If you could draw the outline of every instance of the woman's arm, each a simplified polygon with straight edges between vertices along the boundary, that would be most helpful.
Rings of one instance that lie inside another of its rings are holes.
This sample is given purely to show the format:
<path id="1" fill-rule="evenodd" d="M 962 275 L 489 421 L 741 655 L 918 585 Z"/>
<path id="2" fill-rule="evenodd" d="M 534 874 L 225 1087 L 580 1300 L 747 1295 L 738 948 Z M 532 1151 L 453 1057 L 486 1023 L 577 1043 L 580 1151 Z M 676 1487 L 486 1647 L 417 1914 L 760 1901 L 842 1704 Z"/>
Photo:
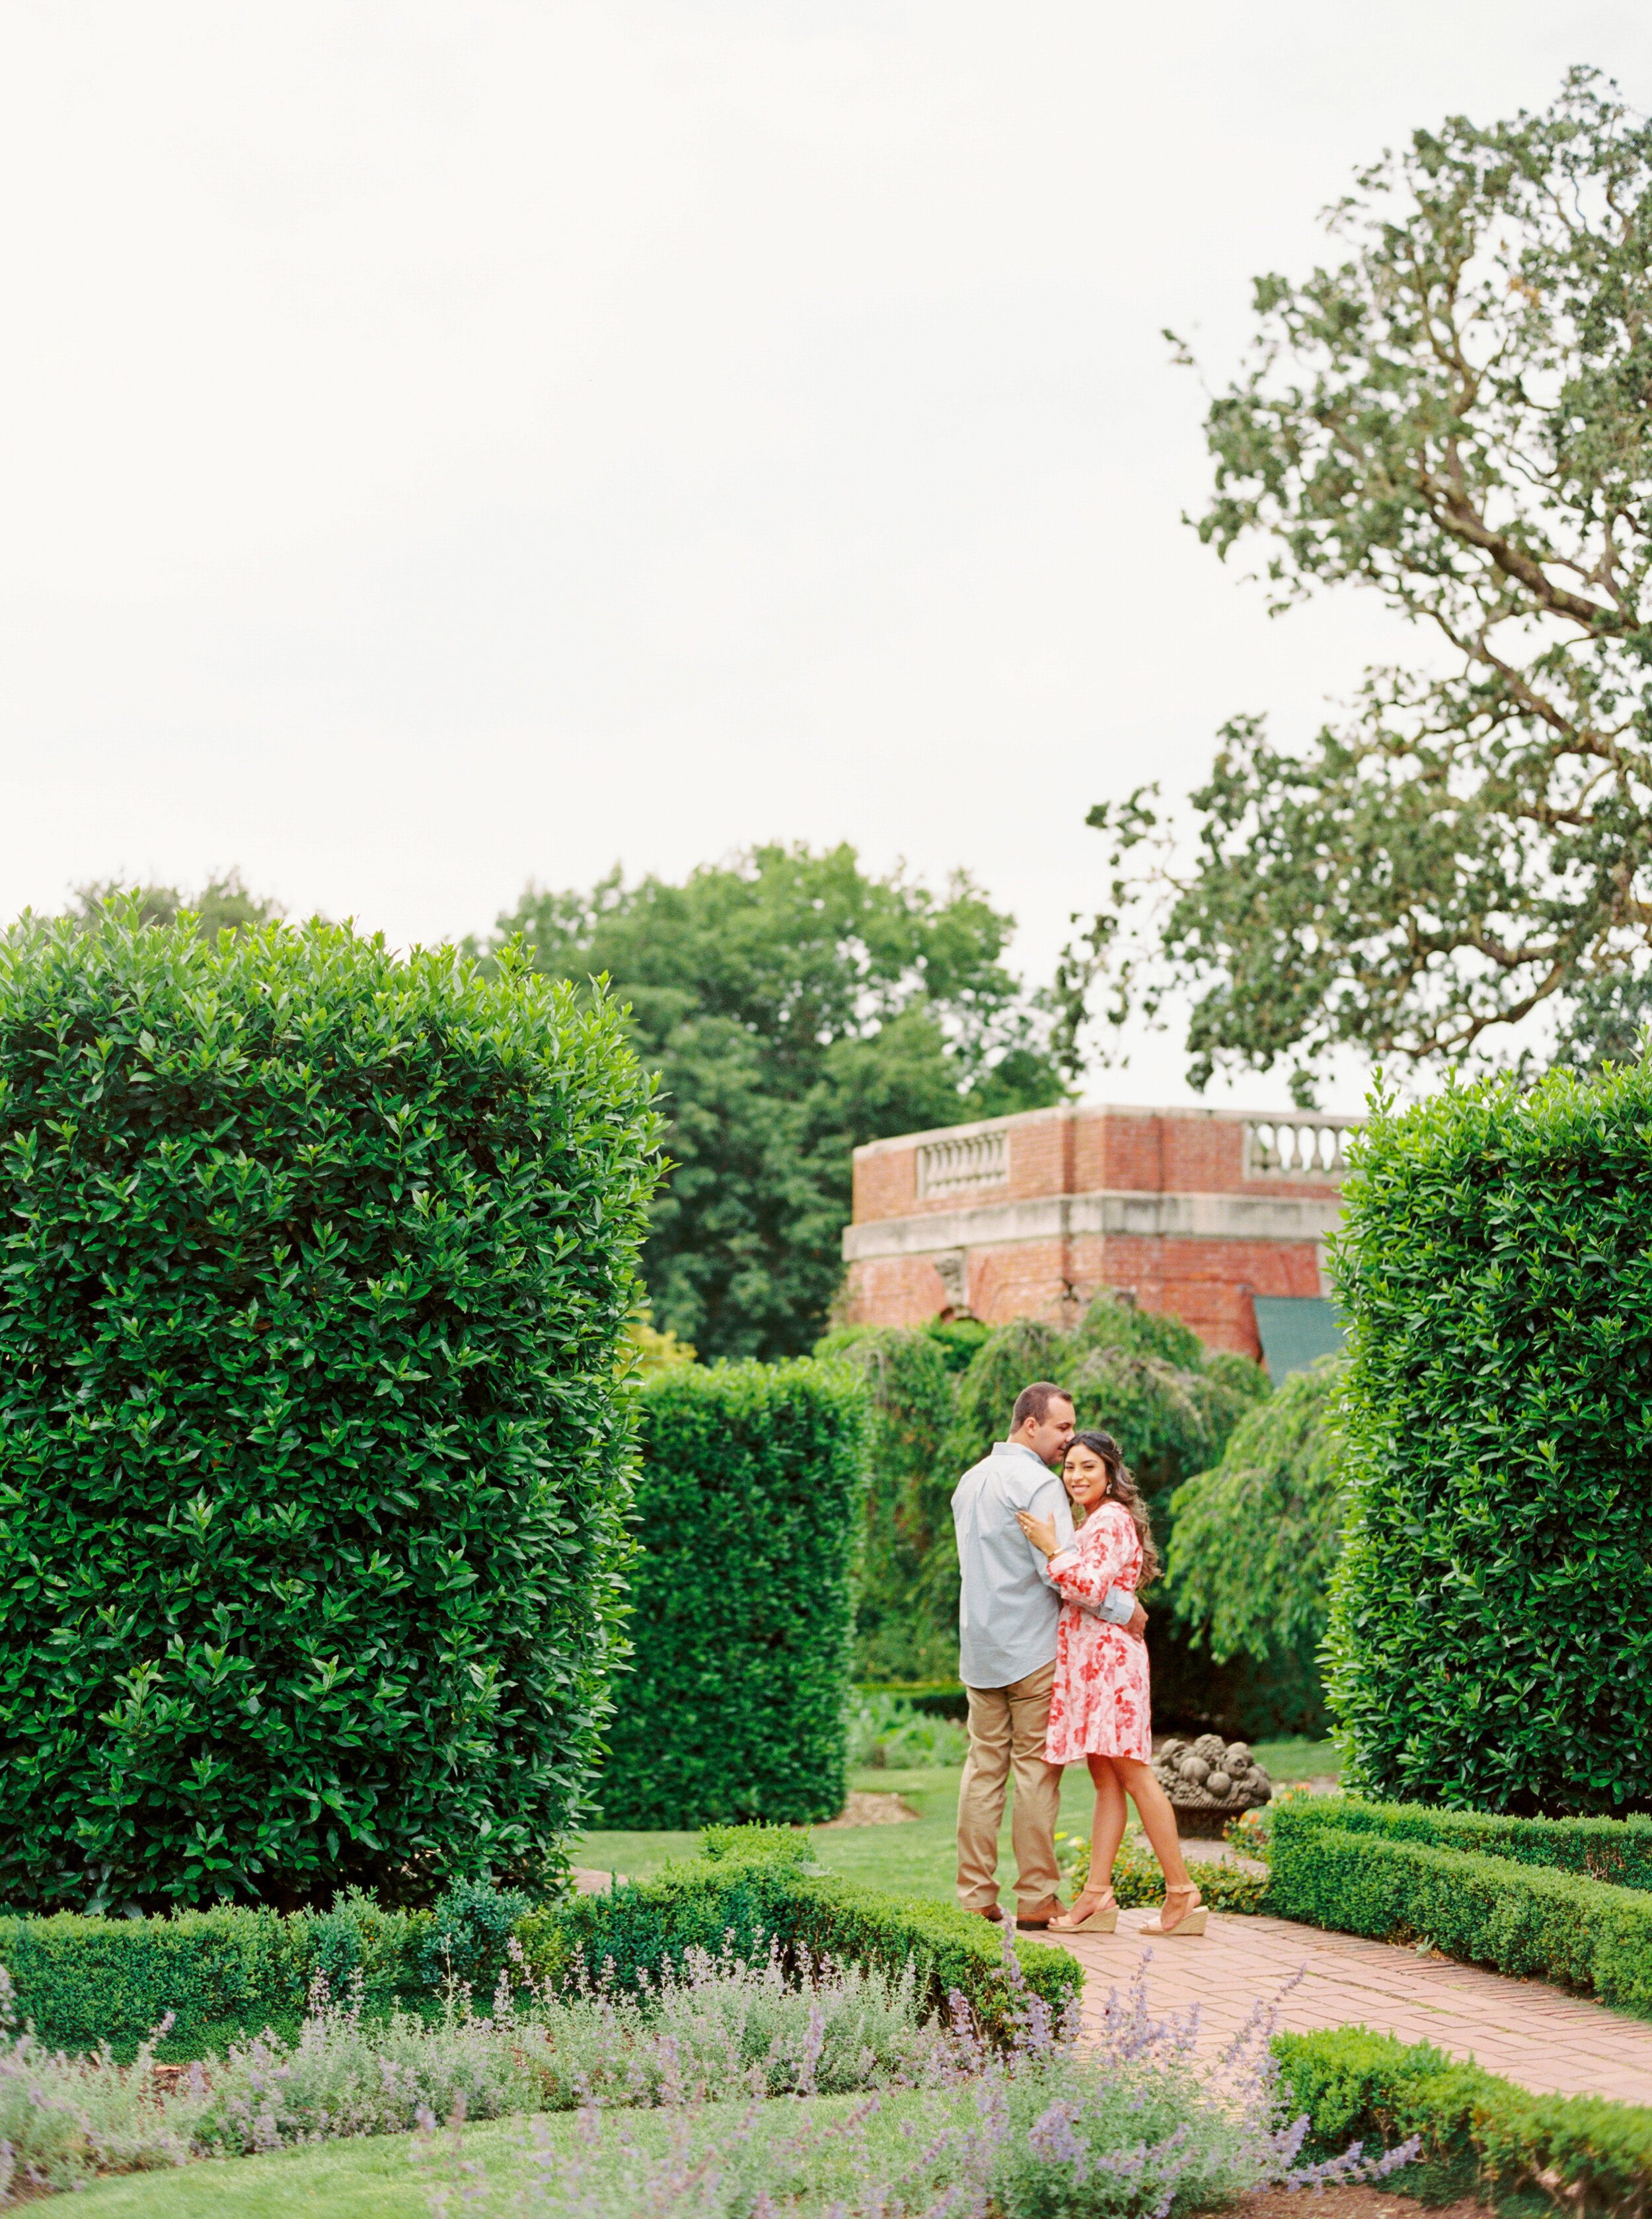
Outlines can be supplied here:
<path id="1" fill-rule="evenodd" d="M 1051 1581 L 1065 1599 L 1093 1607 L 1098 1606 L 1131 1566 L 1133 1532 L 1127 1513 L 1117 1505 L 1099 1507 L 1087 1520 L 1071 1550 L 1053 1554 L 1048 1568 Z"/>

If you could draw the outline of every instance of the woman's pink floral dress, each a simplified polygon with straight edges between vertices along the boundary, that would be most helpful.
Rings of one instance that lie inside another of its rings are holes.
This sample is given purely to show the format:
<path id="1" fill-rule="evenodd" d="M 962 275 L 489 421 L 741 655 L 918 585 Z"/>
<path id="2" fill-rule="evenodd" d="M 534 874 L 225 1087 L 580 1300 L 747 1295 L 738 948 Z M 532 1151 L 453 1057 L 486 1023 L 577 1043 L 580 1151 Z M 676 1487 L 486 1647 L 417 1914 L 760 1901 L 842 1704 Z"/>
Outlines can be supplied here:
<path id="1" fill-rule="evenodd" d="M 1104 1501 L 1089 1514 L 1071 1548 L 1049 1559 L 1049 1572 L 1063 1597 L 1046 1753 L 1049 1763 L 1067 1763 L 1093 1754 L 1152 1759 L 1149 1667 L 1146 1642 L 1080 1608 L 1079 1600 L 1098 1604 L 1112 1587 L 1136 1588 L 1143 1556 L 1134 1523 L 1122 1504 Z"/>

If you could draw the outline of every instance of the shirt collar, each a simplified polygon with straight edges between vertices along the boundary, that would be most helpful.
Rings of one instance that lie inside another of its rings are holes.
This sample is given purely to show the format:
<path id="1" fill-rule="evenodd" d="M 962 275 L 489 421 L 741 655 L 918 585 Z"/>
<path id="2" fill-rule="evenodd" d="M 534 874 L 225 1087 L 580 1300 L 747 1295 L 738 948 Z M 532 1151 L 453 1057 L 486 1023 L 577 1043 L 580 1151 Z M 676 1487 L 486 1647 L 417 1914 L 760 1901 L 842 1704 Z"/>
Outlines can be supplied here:
<path id="1" fill-rule="evenodd" d="M 1048 1465 L 1024 1444 L 1010 1440 L 994 1443 L 994 1453 L 1020 1454 L 1028 1458 L 1048 1476 L 1052 1476 Z"/>

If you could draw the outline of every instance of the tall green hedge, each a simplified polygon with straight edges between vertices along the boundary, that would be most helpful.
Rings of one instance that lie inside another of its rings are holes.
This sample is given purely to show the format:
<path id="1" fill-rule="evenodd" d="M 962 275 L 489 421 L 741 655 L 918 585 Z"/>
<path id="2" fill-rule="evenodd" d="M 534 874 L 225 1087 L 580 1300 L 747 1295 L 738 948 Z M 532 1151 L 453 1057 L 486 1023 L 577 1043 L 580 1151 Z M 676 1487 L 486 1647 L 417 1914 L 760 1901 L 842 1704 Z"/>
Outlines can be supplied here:
<path id="1" fill-rule="evenodd" d="M 1527 1093 L 1509 1078 L 1454 1089 L 1407 1111 L 1382 1103 L 1355 1145 L 1336 1271 L 1351 1346 L 1343 1420 L 1353 1495 L 1349 1542 L 1332 1589 L 1330 1692 L 1353 1750 L 1351 1784 L 1377 1795 L 1525 1813 L 1652 1809 L 1652 1066 L 1586 1079 L 1559 1072 Z"/>
<path id="2" fill-rule="evenodd" d="M 204 945 L 189 929 L 141 929 L 132 917 L 90 932 L 26 923 L 0 940 L 0 1901 L 16 1908 L 316 1900 L 350 1880 L 405 1900 L 478 1867 L 535 1880 L 557 1870 L 606 1702 L 630 1444 L 612 1361 L 654 1171 L 649 1086 L 624 1044 L 618 1012 L 506 966 L 490 979 L 446 950 L 397 957 L 382 942 L 320 925 Z"/>
<path id="3" fill-rule="evenodd" d="M 631 1574 L 633 1669 L 618 1681 L 608 1762 L 597 1788 L 606 1825 L 675 1829 L 756 1818 L 801 1823 L 835 1817 L 845 1801 L 853 1610 L 865 1480 L 867 1400 L 861 1377 L 840 1364 L 799 1360 L 773 1366 L 752 1363 L 671 1370 L 639 1391 L 638 1554 Z"/>

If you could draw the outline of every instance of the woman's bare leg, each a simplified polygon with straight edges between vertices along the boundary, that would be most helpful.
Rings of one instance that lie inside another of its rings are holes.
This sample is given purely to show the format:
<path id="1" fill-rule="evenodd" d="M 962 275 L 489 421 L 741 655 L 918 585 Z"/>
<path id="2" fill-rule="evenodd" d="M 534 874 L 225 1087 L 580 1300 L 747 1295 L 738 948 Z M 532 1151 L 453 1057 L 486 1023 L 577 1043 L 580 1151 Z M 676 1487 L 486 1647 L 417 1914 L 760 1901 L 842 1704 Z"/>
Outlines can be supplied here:
<path id="1" fill-rule="evenodd" d="M 1090 1917 L 1109 1907 L 1112 1894 L 1111 1878 L 1113 1866 L 1125 1829 L 1127 1813 L 1123 1789 L 1109 1758 L 1090 1755 L 1087 1761 L 1096 1792 L 1089 1869 L 1085 1885 L 1064 1917 L 1053 1919 L 1048 1930 L 1053 1934 L 1078 1930 Z"/>
<path id="2" fill-rule="evenodd" d="M 1118 1774 L 1123 1787 L 1135 1803 L 1150 1843 L 1161 1867 L 1167 1889 L 1184 1890 L 1192 1886 L 1183 1855 L 1172 1806 L 1148 1763 L 1134 1758 L 1117 1757 L 1109 1761 Z"/>
<path id="3" fill-rule="evenodd" d="M 1090 1852 L 1090 1875 L 1086 1893 L 1100 1893 L 1110 1887 L 1113 1866 L 1125 1832 L 1127 1816 L 1124 1789 L 1112 1761 L 1106 1756 L 1092 1755 L 1087 1760 L 1096 1793 Z"/>

